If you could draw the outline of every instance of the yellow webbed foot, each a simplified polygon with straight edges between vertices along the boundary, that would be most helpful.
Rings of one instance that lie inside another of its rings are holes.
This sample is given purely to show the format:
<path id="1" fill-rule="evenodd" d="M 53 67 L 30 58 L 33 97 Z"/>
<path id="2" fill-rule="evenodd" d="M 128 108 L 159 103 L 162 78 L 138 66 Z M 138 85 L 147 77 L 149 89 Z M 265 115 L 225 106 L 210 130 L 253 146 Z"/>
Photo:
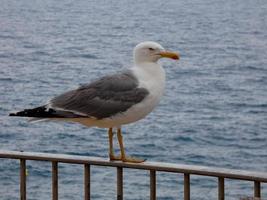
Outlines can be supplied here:
<path id="1" fill-rule="evenodd" d="M 121 156 L 116 156 L 113 154 L 114 155 L 109 155 L 110 162 L 111 161 L 118 161 L 122 160 Z"/>
<path id="2" fill-rule="evenodd" d="M 121 159 L 123 163 L 124 162 L 137 163 L 142 163 L 146 161 L 146 159 L 139 158 L 127 156 L 126 156 Z"/>

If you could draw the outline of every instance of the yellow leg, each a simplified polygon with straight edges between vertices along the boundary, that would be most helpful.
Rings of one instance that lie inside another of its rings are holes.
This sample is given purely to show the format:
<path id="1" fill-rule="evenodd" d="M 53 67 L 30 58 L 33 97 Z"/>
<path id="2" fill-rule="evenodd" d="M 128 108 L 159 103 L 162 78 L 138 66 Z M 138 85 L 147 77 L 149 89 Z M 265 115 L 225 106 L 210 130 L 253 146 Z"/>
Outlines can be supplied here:
<path id="1" fill-rule="evenodd" d="M 113 128 L 109 128 L 108 132 L 109 138 L 109 157 L 111 161 L 114 160 L 121 160 L 121 158 L 114 155 L 113 142 L 113 134 L 114 136 L 112 129 Z"/>
<path id="2" fill-rule="evenodd" d="M 145 161 L 144 159 L 140 159 L 131 157 L 127 157 L 125 151 L 123 143 L 123 139 L 121 131 L 121 128 L 118 128 L 117 131 L 117 136 L 120 148 L 121 154 L 121 160 L 124 162 L 140 163 L 141 163 Z"/>

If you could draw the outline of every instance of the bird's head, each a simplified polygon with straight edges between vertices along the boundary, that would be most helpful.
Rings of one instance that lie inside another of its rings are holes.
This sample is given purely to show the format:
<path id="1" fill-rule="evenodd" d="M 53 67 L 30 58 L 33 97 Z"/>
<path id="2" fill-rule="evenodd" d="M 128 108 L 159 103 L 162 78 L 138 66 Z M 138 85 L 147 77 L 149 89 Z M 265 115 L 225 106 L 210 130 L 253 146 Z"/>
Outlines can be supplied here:
<path id="1" fill-rule="evenodd" d="M 137 63 L 148 62 L 152 62 L 156 63 L 160 58 L 170 58 L 175 60 L 179 60 L 179 54 L 175 52 L 166 51 L 161 45 L 155 42 L 147 41 L 148 42 L 143 42 L 138 44 L 134 49 L 134 62 Z"/>

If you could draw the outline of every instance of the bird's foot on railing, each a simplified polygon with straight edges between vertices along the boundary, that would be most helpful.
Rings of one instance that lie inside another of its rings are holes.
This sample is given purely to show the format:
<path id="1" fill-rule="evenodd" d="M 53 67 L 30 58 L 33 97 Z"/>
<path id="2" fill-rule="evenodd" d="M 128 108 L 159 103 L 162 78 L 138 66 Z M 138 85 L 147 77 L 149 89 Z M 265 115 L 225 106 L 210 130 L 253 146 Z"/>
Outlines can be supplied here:
<path id="1" fill-rule="evenodd" d="M 121 161 L 122 159 L 120 155 L 118 156 L 113 155 L 109 155 L 110 161 Z"/>
<path id="2" fill-rule="evenodd" d="M 141 163 L 146 161 L 146 159 L 139 158 L 127 156 L 120 156 L 122 155 L 117 156 L 113 155 L 109 155 L 110 161 L 120 161 L 124 162 L 137 163 Z"/>
<path id="3" fill-rule="evenodd" d="M 138 163 L 142 163 L 146 161 L 146 159 L 139 158 L 126 156 L 123 158 L 122 159 L 123 162 Z"/>

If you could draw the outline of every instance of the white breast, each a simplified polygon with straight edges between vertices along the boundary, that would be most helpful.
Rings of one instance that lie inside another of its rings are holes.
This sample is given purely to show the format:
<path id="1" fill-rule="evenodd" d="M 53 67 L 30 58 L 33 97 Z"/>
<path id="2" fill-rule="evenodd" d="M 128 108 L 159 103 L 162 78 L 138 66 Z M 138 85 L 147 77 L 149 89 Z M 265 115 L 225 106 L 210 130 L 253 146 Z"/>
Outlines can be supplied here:
<path id="1" fill-rule="evenodd" d="M 145 110 L 149 110 L 150 113 L 154 107 L 158 104 L 163 94 L 165 86 L 165 72 L 163 68 L 158 64 L 154 63 L 152 64 L 146 64 L 145 66 L 133 68 L 134 73 L 138 79 L 140 88 L 145 88 L 149 91 L 149 95 L 146 97 L 142 103 L 147 105 L 149 107 Z"/>

